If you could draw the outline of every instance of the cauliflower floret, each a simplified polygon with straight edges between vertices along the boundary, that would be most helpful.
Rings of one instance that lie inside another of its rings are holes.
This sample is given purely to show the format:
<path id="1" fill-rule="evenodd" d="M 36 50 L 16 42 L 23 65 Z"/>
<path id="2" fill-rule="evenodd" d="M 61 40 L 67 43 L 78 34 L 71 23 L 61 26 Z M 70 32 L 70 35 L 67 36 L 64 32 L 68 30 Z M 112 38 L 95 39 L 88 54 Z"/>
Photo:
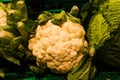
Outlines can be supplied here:
<path id="1" fill-rule="evenodd" d="M 50 22 L 49 20 L 47 24 L 42 26 L 42 27 L 39 25 L 36 31 L 37 33 L 36 32 L 36 37 L 40 38 L 43 37 L 48 37 L 52 35 L 59 35 L 62 30 L 58 25 L 52 25 L 51 23 L 51 19 Z"/>
<path id="2" fill-rule="evenodd" d="M 84 36 L 85 34 L 85 32 L 83 28 L 80 24 L 76 24 L 68 20 L 68 21 L 63 24 L 62 27 L 63 25 L 62 29 L 69 33 L 74 34 L 74 37 L 80 38 Z M 74 26 L 74 27 L 73 28 L 73 26 Z"/>
<path id="3" fill-rule="evenodd" d="M 36 30 L 36 34 L 35 37 L 30 39 L 29 42 L 29 49 L 32 50 L 34 57 L 35 55 L 37 59 L 37 65 L 40 66 L 43 64 L 47 67 L 53 71 L 57 73 L 66 73 L 73 69 L 80 61 L 84 54 L 87 50 L 86 48 L 87 46 L 87 42 L 84 38 L 85 33 L 84 29 L 80 24 L 76 23 L 74 23 L 68 20 L 60 26 L 53 24 L 49 19 L 48 23 L 42 26 L 38 26 Z"/>
<path id="4" fill-rule="evenodd" d="M 6 18 L 7 15 L 5 11 L 4 10 L 0 10 L 0 26 L 6 26 L 7 24 L 7 16 Z"/>

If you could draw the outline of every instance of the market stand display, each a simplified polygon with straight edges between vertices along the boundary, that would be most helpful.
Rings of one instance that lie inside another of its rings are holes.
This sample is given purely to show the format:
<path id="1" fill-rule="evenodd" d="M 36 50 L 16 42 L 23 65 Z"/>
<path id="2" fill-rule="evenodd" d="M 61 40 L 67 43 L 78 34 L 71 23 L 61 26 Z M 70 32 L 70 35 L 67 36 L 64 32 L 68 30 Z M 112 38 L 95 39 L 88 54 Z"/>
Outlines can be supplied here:
<path id="1" fill-rule="evenodd" d="M 2 2 L 0 2 L 0 9 L 2 16 L 0 16 L 1 21 L 2 21 L 0 25 L 0 33 L 3 34 L 0 38 L 0 75 L 1 79 L 5 79 L 9 80 L 13 79 L 16 80 L 20 79 L 39 80 L 37 79 L 44 80 L 48 80 L 52 79 L 52 80 L 56 79 L 61 80 L 76 80 L 81 79 L 86 80 L 90 80 L 94 78 L 96 80 L 110 79 L 114 80 L 119 79 L 119 56 L 115 56 L 120 54 L 119 53 L 119 45 L 117 45 L 119 42 L 119 24 L 120 22 L 118 18 L 120 17 L 119 12 L 120 7 L 118 7 L 120 2 L 119 0 L 115 1 L 111 0 L 106 0 L 102 1 L 98 0 L 82 1 L 74 1 L 70 1 L 75 3 L 69 5 L 69 7 L 64 7 L 68 5 L 69 4 L 62 4 L 68 1 L 67 0 L 63 2 L 56 2 L 60 5 L 52 5 L 55 6 L 50 8 L 46 7 L 43 7 L 39 12 L 39 9 L 37 9 L 35 14 L 33 13 L 34 11 L 31 13 L 29 12 L 31 8 L 30 9 L 30 5 L 25 5 L 29 3 L 27 3 L 23 0 L 16 0 L 7 2 L 2 0 Z M 52 23 L 58 26 L 59 26 L 67 20 L 68 17 L 72 22 L 82 25 L 86 33 L 84 37 L 84 39 L 88 41 L 88 46 L 84 46 L 85 49 L 86 47 L 86 52 L 85 52 L 83 57 L 77 65 L 76 67 L 66 73 L 62 74 L 54 73 L 54 69 L 51 73 L 51 71 L 50 67 L 46 68 L 43 68 L 47 66 L 35 64 L 38 62 L 42 63 L 41 62 L 38 58 L 37 60 L 34 53 L 34 56 L 32 52 L 28 47 L 29 43 L 28 43 L 31 38 L 34 37 L 35 31 L 38 25 L 42 25 L 46 24 L 49 20 L 52 20 Z M 105 63 L 107 62 L 100 60 L 104 58 L 112 60 L 113 62 Z M 103 49 L 107 47 L 109 47 L 107 53 L 108 55 L 103 56 L 106 52 Z M 75 5 L 79 6 L 78 7 L 77 9 L 70 9 Z M 52 6 L 50 5 L 46 5 L 50 2 L 48 1 L 46 2 L 45 2 L 44 6 Z M 63 15 L 57 18 L 56 16 L 60 15 L 61 14 Z M 34 15 L 35 17 L 34 18 L 29 15 Z M 117 64 L 113 64 L 115 60 Z M 77 4 L 76 2 L 83 2 Z M 112 45 L 106 45 L 110 43 Z M 112 74 L 113 76 L 108 76 Z M 65 16 L 67 16 L 66 20 Z M 102 54 L 100 53 L 102 50 Z M 64 18 L 61 17 L 64 16 Z M 109 17 L 112 16 L 112 18 Z M 115 73 L 116 76 L 114 76 Z M 108 12 L 110 11 L 111 13 Z M 104 65 L 102 66 L 99 65 Z"/>

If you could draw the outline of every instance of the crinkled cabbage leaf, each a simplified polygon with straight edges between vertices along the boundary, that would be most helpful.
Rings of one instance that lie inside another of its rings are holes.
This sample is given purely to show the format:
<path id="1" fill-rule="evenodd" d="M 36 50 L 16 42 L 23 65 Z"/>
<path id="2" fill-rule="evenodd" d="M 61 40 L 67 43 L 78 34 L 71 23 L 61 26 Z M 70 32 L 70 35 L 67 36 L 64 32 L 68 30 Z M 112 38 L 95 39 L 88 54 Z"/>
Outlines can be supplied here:
<path id="1" fill-rule="evenodd" d="M 95 52 L 95 50 L 96 50 L 103 45 L 105 44 L 103 43 L 111 37 L 110 34 L 112 32 L 116 30 L 120 25 L 120 0 L 99 0 L 101 1 L 96 1 L 97 4 L 98 5 L 94 4 L 94 6 L 96 5 L 96 8 L 99 8 L 95 11 L 97 11 L 92 17 L 90 20 L 90 22 L 88 26 L 87 36 L 89 43 L 90 50 L 90 54 L 93 56 Z M 95 2 L 95 0 L 93 1 Z"/>

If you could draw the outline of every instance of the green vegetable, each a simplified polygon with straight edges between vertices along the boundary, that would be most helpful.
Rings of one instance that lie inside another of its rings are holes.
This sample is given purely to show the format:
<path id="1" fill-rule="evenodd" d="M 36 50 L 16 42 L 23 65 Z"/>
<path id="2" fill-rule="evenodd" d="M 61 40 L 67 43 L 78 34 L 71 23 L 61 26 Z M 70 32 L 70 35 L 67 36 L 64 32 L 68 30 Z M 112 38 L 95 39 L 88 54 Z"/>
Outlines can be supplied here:
<path id="1" fill-rule="evenodd" d="M 104 18 L 105 17 L 103 17 L 101 12 L 97 13 L 96 12 L 96 16 L 95 14 L 91 19 L 88 29 L 87 35 L 89 43 L 90 48 L 90 52 L 89 50 L 91 56 L 93 56 L 95 52 L 95 50 L 99 48 L 101 46 L 102 46 L 106 39 L 109 39 L 110 35 L 110 33 L 108 27 L 109 27 Z"/>
<path id="2" fill-rule="evenodd" d="M 30 19 L 29 19 L 25 21 L 22 21 L 24 25 L 23 24 L 23 29 L 27 31 L 27 32 L 31 34 L 32 33 L 34 33 L 36 28 L 38 24 L 38 22 Z"/>
<path id="3" fill-rule="evenodd" d="M 4 78 L 5 77 L 5 73 L 1 70 L 0 71 L 0 79 L 1 77 Z"/>
<path id="4" fill-rule="evenodd" d="M 15 39 L 15 35 L 9 32 L 4 30 L 0 30 L 0 40 L 3 40 L 1 39 L 9 41 L 13 39 L 14 37 Z"/>
<path id="5" fill-rule="evenodd" d="M 69 18 L 69 20 L 76 23 L 80 23 L 80 19 L 76 17 L 78 14 L 79 9 L 78 8 L 77 6 L 73 6 L 70 12 L 68 13 L 63 10 L 59 13 L 52 13 L 48 11 L 43 11 L 38 17 L 38 21 L 39 19 L 38 23 L 41 25 L 42 25 L 46 24 L 50 19 L 52 19 L 51 22 L 57 25 L 60 25 L 64 23 L 65 22 L 66 22 L 68 16 Z"/>
<path id="6" fill-rule="evenodd" d="M 6 5 L 1 2 L 0 3 L 0 10 L 4 10 L 6 7 Z"/>
<path id="7" fill-rule="evenodd" d="M 106 22 L 109 24 L 109 29 L 110 31 L 113 31 L 119 27 L 120 27 L 120 0 L 109 0 L 109 2 L 108 5 L 106 5 L 107 7 L 103 12 L 103 15 L 106 20 Z M 107 4 L 107 3 L 106 4 Z"/>
<path id="8" fill-rule="evenodd" d="M 44 24 L 50 19 L 51 19 L 53 14 L 48 11 L 44 11 L 38 16 L 39 24 Z"/>
<path id="9" fill-rule="evenodd" d="M 17 37 L 16 37 L 11 40 L 9 46 L 8 45 L 9 50 L 13 51 L 11 50 L 13 50 L 17 47 L 18 47 L 21 42 L 21 36 Z"/>
<path id="10" fill-rule="evenodd" d="M 117 45 L 120 45 L 119 42 L 120 38 L 119 40 L 120 35 L 119 35 L 118 31 L 120 31 L 120 0 L 91 0 L 86 4 L 85 4 L 81 10 L 82 11 L 80 14 L 82 18 L 82 23 L 85 28 L 86 29 L 89 48 L 89 53 L 91 57 L 93 57 L 95 56 L 97 60 L 103 62 L 112 66 L 115 66 L 120 67 L 120 59 L 119 55 L 120 47 Z M 75 77 L 74 75 L 73 78 Z"/>
<path id="11" fill-rule="evenodd" d="M 92 64 L 91 59 L 87 53 L 81 60 L 81 62 L 79 62 L 78 66 L 73 69 L 70 73 L 68 73 L 67 79 L 70 80 L 92 80 L 95 74 L 96 70 L 95 66 Z"/>
<path id="12" fill-rule="evenodd" d="M 78 16 L 79 8 L 77 6 L 73 6 L 70 12 L 71 15 L 77 17 Z"/>
<path id="13" fill-rule="evenodd" d="M 111 38 L 105 42 L 103 46 L 102 45 L 99 49 L 98 48 L 96 52 L 97 54 L 95 56 L 95 60 L 99 61 L 100 62 L 104 63 L 112 67 L 120 67 L 120 26 L 119 28 L 115 30 L 115 31 L 111 33 Z"/>
<path id="14" fill-rule="evenodd" d="M 96 50 L 103 45 L 105 44 L 103 43 L 111 37 L 110 34 L 112 32 L 119 27 L 120 21 L 119 16 L 120 18 L 120 9 L 119 4 L 120 6 L 120 0 L 112 1 L 114 0 L 93 0 L 93 2 L 92 3 L 94 8 L 91 13 L 94 13 L 92 12 L 96 11 L 95 13 L 90 19 L 88 26 L 87 32 L 87 36 L 89 43 L 89 51 L 92 57 L 94 55 Z"/>
<path id="15" fill-rule="evenodd" d="M 25 25 L 22 21 L 17 23 L 17 28 L 21 35 L 24 42 L 26 42 L 28 40 L 29 34 L 25 29 Z"/>
<path id="16" fill-rule="evenodd" d="M 61 13 L 55 14 L 53 16 L 52 24 L 53 23 L 57 25 L 60 25 L 64 23 L 67 19 L 66 12 L 64 11 L 59 12 Z"/>
<path id="17" fill-rule="evenodd" d="M 45 72 L 45 69 L 43 69 L 40 67 L 33 65 L 29 65 L 30 70 L 37 74 L 41 74 Z"/>

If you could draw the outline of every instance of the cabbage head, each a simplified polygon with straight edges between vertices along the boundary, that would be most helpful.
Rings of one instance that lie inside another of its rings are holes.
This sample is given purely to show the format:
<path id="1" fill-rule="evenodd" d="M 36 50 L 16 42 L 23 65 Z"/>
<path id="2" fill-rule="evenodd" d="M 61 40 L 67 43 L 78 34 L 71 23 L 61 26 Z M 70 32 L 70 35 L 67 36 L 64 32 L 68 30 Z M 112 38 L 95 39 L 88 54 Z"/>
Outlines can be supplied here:
<path id="1" fill-rule="evenodd" d="M 115 30 L 115 31 L 111 33 L 111 38 L 105 42 L 103 46 L 102 46 L 97 50 L 96 51 L 96 55 L 95 56 L 98 61 L 106 64 L 111 67 L 120 67 L 120 26 L 119 28 Z"/>

